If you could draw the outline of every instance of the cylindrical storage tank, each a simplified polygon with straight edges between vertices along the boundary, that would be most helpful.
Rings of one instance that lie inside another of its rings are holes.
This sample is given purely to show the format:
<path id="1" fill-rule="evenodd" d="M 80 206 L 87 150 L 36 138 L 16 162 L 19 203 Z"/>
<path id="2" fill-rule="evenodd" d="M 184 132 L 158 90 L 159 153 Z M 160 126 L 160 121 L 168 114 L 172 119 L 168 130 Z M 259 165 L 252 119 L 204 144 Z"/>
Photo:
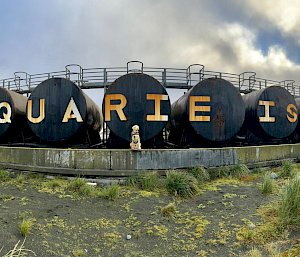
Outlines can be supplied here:
<path id="1" fill-rule="evenodd" d="M 282 139 L 287 137 L 293 133 L 297 126 L 298 120 L 298 114 L 295 99 L 287 90 L 279 86 L 271 86 L 266 88 L 246 94 L 242 97 L 245 103 L 246 111 L 245 122 L 244 127 L 251 131 L 256 136 L 262 139 Z"/>
<path id="2" fill-rule="evenodd" d="M 92 144 L 100 142 L 99 132 L 102 125 L 102 114 L 97 105 L 75 84 L 71 81 L 64 78 L 51 78 L 40 83 L 32 92 L 28 100 L 26 109 L 28 122 L 30 127 L 35 134 L 41 141 L 51 143 L 61 143 L 65 142 L 68 144 Z"/>
<path id="3" fill-rule="evenodd" d="M 233 86 L 230 82 L 220 78 L 209 78 L 200 82 L 192 88 L 175 102 L 172 104 L 171 123 L 170 140 L 175 143 L 182 145 L 195 145 L 203 143 L 215 143 L 219 144 L 230 140 L 240 129 L 244 121 L 245 111 L 244 103 L 238 89 Z"/>
<path id="4" fill-rule="evenodd" d="M 119 138 L 128 143 L 128 148 L 131 138 L 132 126 L 137 125 L 139 126 L 139 133 L 143 148 L 143 142 L 151 140 L 160 134 L 163 130 L 168 122 L 171 109 L 169 97 L 164 87 L 157 80 L 150 76 L 142 73 L 130 73 L 120 77 L 111 84 L 105 93 L 102 106 L 104 120 L 111 131 L 110 136 L 115 135 Z"/>
<path id="5" fill-rule="evenodd" d="M 29 132 L 28 126 L 26 120 L 26 107 L 27 97 L 13 91 L 8 90 L 0 87 L 0 141 L 3 143 L 13 142 L 14 143 L 22 143 L 26 140 L 26 136 L 28 136 Z"/>
<path id="6" fill-rule="evenodd" d="M 296 109 L 297 107 L 298 113 L 298 122 L 295 130 L 289 138 L 291 143 L 299 142 L 300 140 L 300 124 L 299 120 L 300 116 L 300 97 L 295 97 Z"/>

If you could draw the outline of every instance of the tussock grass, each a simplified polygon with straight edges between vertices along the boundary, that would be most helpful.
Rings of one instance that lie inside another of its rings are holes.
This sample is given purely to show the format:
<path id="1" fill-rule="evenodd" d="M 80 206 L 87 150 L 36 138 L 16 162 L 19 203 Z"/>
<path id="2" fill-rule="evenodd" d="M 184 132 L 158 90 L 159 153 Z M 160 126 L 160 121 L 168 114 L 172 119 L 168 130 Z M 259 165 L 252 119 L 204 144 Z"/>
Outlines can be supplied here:
<path id="1" fill-rule="evenodd" d="M 261 250 L 256 249 L 258 248 L 253 247 L 246 255 L 246 257 L 262 257 L 262 255 L 260 251 Z"/>
<path id="2" fill-rule="evenodd" d="M 52 180 L 50 180 L 47 182 L 48 186 L 52 189 L 56 189 L 63 186 L 63 181 L 61 179 L 57 178 L 56 178 Z M 70 186 L 72 187 L 75 185 Z"/>
<path id="3" fill-rule="evenodd" d="M 20 224 L 20 232 L 23 237 L 27 237 L 31 230 L 32 229 L 33 221 L 32 219 L 22 219 L 21 223 Z"/>
<path id="4" fill-rule="evenodd" d="M 21 173 L 20 174 L 19 173 L 15 179 L 15 182 L 19 185 L 21 185 L 25 182 L 26 178 L 26 176 Z"/>
<path id="5" fill-rule="evenodd" d="M 72 180 L 71 180 L 67 186 L 67 190 L 72 191 L 70 192 L 77 193 L 78 195 L 85 196 L 93 196 L 95 193 L 94 189 L 95 190 L 92 186 L 88 185 L 86 181 L 84 179 L 80 178 L 76 178 Z M 50 182 L 53 183 L 57 183 L 54 181 Z M 51 185 L 54 186 L 55 186 L 55 184 Z"/>
<path id="6" fill-rule="evenodd" d="M 119 185 L 115 184 L 103 188 L 98 194 L 100 197 L 105 198 L 111 200 L 116 200 L 120 195 L 120 193 L 121 189 Z"/>
<path id="7" fill-rule="evenodd" d="M 14 248 L 10 250 L 10 251 L 3 255 L 3 257 L 23 257 L 28 256 L 28 253 L 30 253 L 30 256 L 36 256 L 36 254 L 32 251 L 24 247 L 25 242 L 25 238 L 24 240 L 21 244 L 19 240 L 15 245 Z M 3 249 L 0 249 L 0 253 L 1 255 L 1 250 Z"/>
<path id="8" fill-rule="evenodd" d="M 5 170 L 0 170 L 0 182 L 4 182 L 9 180 L 10 179 L 9 172 Z"/>
<path id="9" fill-rule="evenodd" d="M 248 168 L 245 164 L 239 164 L 232 167 L 228 166 L 227 166 L 211 169 L 210 176 L 211 179 L 224 178 L 242 178 L 248 175 L 249 175 L 250 172 Z"/>
<path id="10" fill-rule="evenodd" d="M 290 161 L 283 161 L 281 168 L 282 172 L 281 170 L 281 176 L 284 177 L 293 177 L 295 175 L 296 171 L 296 169 L 294 163 Z"/>
<path id="11" fill-rule="evenodd" d="M 295 225 L 299 226 L 300 224 L 300 177 L 296 176 L 291 180 L 288 183 L 281 193 L 281 200 L 279 204 L 278 215 L 279 221 L 283 226 L 290 225 Z"/>
<path id="12" fill-rule="evenodd" d="M 132 176 L 126 178 L 126 185 L 133 186 L 135 186 L 143 190 L 154 190 L 160 187 L 161 186 L 158 173 L 156 172 L 145 172 Z"/>
<path id="13" fill-rule="evenodd" d="M 210 180 L 210 176 L 208 172 L 204 167 L 200 166 L 199 167 L 195 167 L 190 170 L 190 172 L 197 180 L 201 185 L 203 183 Z"/>
<path id="14" fill-rule="evenodd" d="M 155 189 L 159 187 L 159 176 L 157 172 L 149 172 L 142 175 L 140 182 L 140 186 L 142 190 L 151 190 Z"/>
<path id="15" fill-rule="evenodd" d="M 166 188 L 169 193 L 175 195 L 177 195 L 184 198 L 191 197 L 198 193 L 199 192 L 198 183 L 197 179 L 189 174 L 183 172 L 173 171 L 168 171 L 166 174 Z"/>
<path id="16" fill-rule="evenodd" d="M 273 192 L 274 188 L 274 182 L 272 178 L 271 179 L 271 174 L 270 172 L 266 172 L 264 175 L 263 180 L 261 187 L 261 192 L 264 194 L 271 194 Z"/>
<path id="17" fill-rule="evenodd" d="M 86 253 L 83 249 L 77 248 L 72 251 L 72 256 L 77 257 L 81 257 L 85 256 Z"/>
<path id="18" fill-rule="evenodd" d="M 220 167 L 211 169 L 210 172 L 210 176 L 211 180 L 216 180 L 214 179 L 229 177 L 230 175 L 230 168 L 227 166 L 223 166 L 225 167 Z"/>
<path id="19" fill-rule="evenodd" d="M 230 172 L 229 176 L 232 177 L 240 178 L 249 174 L 250 172 L 248 168 L 245 164 L 238 164 L 240 165 L 235 165 L 231 170 L 230 168 Z"/>
<path id="20" fill-rule="evenodd" d="M 161 212 L 162 216 L 169 218 L 170 218 L 174 217 L 176 211 L 176 207 L 175 203 L 172 202 L 161 208 Z"/>

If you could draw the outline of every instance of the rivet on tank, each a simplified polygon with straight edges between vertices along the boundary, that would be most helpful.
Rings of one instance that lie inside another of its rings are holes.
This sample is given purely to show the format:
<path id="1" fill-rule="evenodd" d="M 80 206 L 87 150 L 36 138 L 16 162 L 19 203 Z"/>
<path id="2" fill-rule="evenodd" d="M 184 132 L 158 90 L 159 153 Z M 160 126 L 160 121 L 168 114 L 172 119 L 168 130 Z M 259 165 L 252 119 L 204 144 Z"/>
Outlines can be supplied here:
<path id="1" fill-rule="evenodd" d="M 26 122 L 26 107 L 27 97 L 13 91 L 2 88 L 0 88 L 0 143 L 23 143 L 28 142 L 32 136 L 32 134 Z"/>
<path id="2" fill-rule="evenodd" d="M 247 128 L 255 136 L 263 140 L 274 139 L 284 139 L 291 135 L 297 127 L 298 119 L 298 113 L 296 103 L 294 98 L 285 88 L 278 86 L 271 86 L 269 87 L 252 92 L 243 96 L 243 99 L 245 103 L 246 111 L 245 123 L 243 127 Z"/>
<path id="3" fill-rule="evenodd" d="M 99 133 L 102 123 L 102 114 L 97 106 L 76 84 L 69 80 L 64 78 L 51 78 L 40 83 L 33 91 L 28 99 L 26 111 L 29 125 L 33 132 L 39 137 L 42 142 L 50 143 L 58 145 L 71 144 L 86 144 L 90 145 L 100 143 L 100 138 Z"/>
<path id="4" fill-rule="evenodd" d="M 232 139 L 240 129 L 244 121 L 245 111 L 244 103 L 238 89 L 233 86 L 230 82 L 220 78 L 210 78 L 202 81 L 193 87 L 175 102 L 172 105 L 171 124 L 169 140 L 174 143 L 183 146 L 211 146 L 224 144 Z"/>
<path id="5" fill-rule="evenodd" d="M 168 122 L 171 109 L 169 97 L 164 87 L 154 78 L 141 72 L 134 72 L 122 76 L 113 82 L 108 88 L 105 93 L 102 106 L 104 120 L 109 128 L 110 132 L 108 143 L 109 147 L 125 148 L 129 148 L 129 144 L 131 140 L 132 127 L 135 125 L 139 125 L 139 134 L 142 146 L 147 148 L 147 144 L 154 147 L 163 144 L 163 139 L 162 132 Z"/>

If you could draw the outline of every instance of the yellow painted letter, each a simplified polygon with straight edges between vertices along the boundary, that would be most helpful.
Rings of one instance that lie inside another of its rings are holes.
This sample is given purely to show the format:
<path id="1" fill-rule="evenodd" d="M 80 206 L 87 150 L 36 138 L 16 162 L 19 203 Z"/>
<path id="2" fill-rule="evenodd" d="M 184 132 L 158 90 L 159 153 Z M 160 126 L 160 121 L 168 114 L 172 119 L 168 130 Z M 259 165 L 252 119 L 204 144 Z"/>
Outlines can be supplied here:
<path id="1" fill-rule="evenodd" d="M 8 113 L 3 112 L 3 118 L 4 119 L 0 118 L 0 124 L 11 123 L 11 116 L 12 112 L 10 104 L 6 102 L 1 102 L 0 105 L 0 110 L 3 106 L 3 108 L 6 108 L 7 112 Z"/>
<path id="2" fill-rule="evenodd" d="M 123 110 L 127 103 L 127 100 L 125 96 L 121 94 L 107 94 L 109 95 L 105 95 L 105 121 L 111 121 L 111 111 L 116 111 L 121 121 L 126 121 L 127 119 L 123 111 Z M 111 101 L 116 100 L 120 101 L 120 104 L 113 104 L 112 106 Z"/>
<path id="3" fill-rule="evenodd" d="M 73 98 L 71 97 L 70 101 L 67 108 L 63 118 L 62 122 L 65 123 L 69 121 L 69 119 L 76 119 L 77 122 L 83 122 L 83 120 L 77 107 Z"/>
<path id="4" fill-rule="evenodd" d="M 275 117 L 270 117 L 270 106 L 275 106 L 275 102 L 273 101 L 264 101 L 260 100 L 259 103 L 260 106 L 264 106 L 265 114 L 265 116 L 261 117 L 259 117 L 259 121 L 262 122 L 275 122 Z"/>
<path id="5" fill-rule="evenodd" d="M 201 122 L 206 121 L 210 121 L 210 116 L 196 116 L 196 112 L 199 111 L 205 112 L 209 112 L 211 111 L 211 107 L 209 106 L 196 106 L 196 102 L 205 102 L 209 103 L 211 99 L 210 100 L 210 96 L 190 96 L 190 109 L 189 120 L 192 121 L 199 121 Z"/>
<path id="6" fill-rule="evenodd" d="M 168 100 L 168 95 L 152 94 L 147 94 L 147 100 L 154 100 L 155 102 L 155 108 L 154 115 L 147 115 L 146 118 L 147 121 L 168 121 L 168 115 L 161 115 L 160 110 L 161 110 L 161 106 L 160 102 L 163 100 Z"/>
<path id="7" fill-rule="evenodd" d="M 289 104 L 287 107 L 287 113 L 288 111 L 287 117 L 288 121 L 292 123 L 295 123 L 296 122 L 298 117 L 297 110 L 296 106 L 292 104 Z"/>
<path id="8" fill-rule="evenodd" d="M 28 100 L 27 105 L 27 117 L 30 122 L 35 123 L 39 123 L 44 120 L 45 116 L 45 99 L 40 99 L 39 102 L 40 111 L 40 115 L 36 118 L 33 118 L 32 115 L 32 100 Z"/>

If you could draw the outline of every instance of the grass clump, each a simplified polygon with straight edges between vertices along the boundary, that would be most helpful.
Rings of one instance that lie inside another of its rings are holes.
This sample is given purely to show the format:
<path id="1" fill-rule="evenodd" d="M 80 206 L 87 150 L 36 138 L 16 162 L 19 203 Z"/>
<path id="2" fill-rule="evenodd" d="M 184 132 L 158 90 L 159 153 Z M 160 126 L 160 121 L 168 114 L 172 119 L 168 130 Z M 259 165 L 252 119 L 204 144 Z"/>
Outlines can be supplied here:
<path id="1" fill-rule="evenodd" d="M 161 208 L 161 212 L 162 216 L 169 218 L 175 217 L 174 216 L 176 211 L 176 207 L 175 203 L 170 203 L 165 206 Z"/>
<path id="2" fill-rule="evenodd" d="M 9 172 L 5 170 L 0 170 L 0 182 L 4 182 L 9 180 L 10 179 Z"/>
<path id="3" fill-rule="evenodd" d="M 20 232 L 23 237 L 27 237 L 31 230 L 32 229 L 33 221 L 32 219 L 24 219 L 26 218 L 22 219 L 21 223 L 20 224 Z"/>
<path id="4" fill-rule="evenodd" d="M 263 178 L 263 182 L 261 186 L 261 192 L 264 194 L 269 194 L 273 192 L 274 188 L 274 182 L 272 178 L 271 179 L 271 174 L 272 173 L 269 172 L 265 173 L 265 174 Z"/>
<path id="5" fill-rule="evenodd" d="M 19 185 L 20 185 L 24 184 L 26 180 L 26 176 L 21 173 L 20 174 L 19 173 L 15 179 L 15 182 Z"/>
<path id="6" fill-rule="evenodd" d="M 191 197 L 198 193 L 199 189 L 197 183 L 197 179 L 189 174 L 182 172 L 174 171 L 170 171 L 166 173 L 166 187 L 169 193 L 172 194 L 177 195 L 184 198 Z"/>
<path id="7" fill-rule="evenodd" d="M 300 224 L 300 177 L 296 175 L 296 177 L 289 181 L 289 182 L 283 190 L 282 189 L 281 196 L 281 200 L 279 204 L 278 213 L 279 222 L 284 226 L 289 225 L 295 225 L 299 226 Z"/>
<path id="8" fill-rule="evenodd" d="M 261 253 L 257 248 L 253 247 L 246 255 L 246 257 L 262 257 L 262 254 Z"/>
<path id="9" fill-rule="evenodd" d="M 220 178 L 229 177 L 230 173 L 230 168 L 227 166 L 222 167 L 214 168 L 210 169 L 210 179 L 213 180 Z"/>
<path id="10" fill-rule="evenodd" d="M 157 172 L 150 172 L 142 175 L 140 182 L 140 186 L 142 190 L 151 190 L 155 189 L 159 187 L 159 174 L 158 176 Z"/>
<path id="11" fill-rule="evenodd" d="M 67 186 L 67 190 L 72 191 L 70 192 L 77 193 L 78 195 L 87 196 L 92 196 L 94 193 L 94 189 L 92 186 L 88 185 L 86 181 L 84 179 L 80 178 L 76 178 L 72 180 L 71 180 Z M 58 182 L 56 181 L 52 181 L 52 186 L 57 186 L 59 185 L 54 185 Z"/>
<path id="12" fill-rule="evenodd" d="M 195 167 L 190 170 L 190 172 L 197 180 L 201 185 L 203 183 L 210 180 L 210 176 L 208 172 L 204 167 L 200 166 L 199 167 Z"/>
<path id="13" fill-rule="evenodd" d="M 72 255 L 75 257 L 81 257 L 85 256 L 85 252 L 86 253 L 83 249 L 77 248 L 72 251 Z"/>
<path id="14" fill-rule="evenodd" d="M 57 178 L 56 178 L 52 180 L 47 181 L 49 182 L 48 183 L 49 188 L 54 189 L 55 189 L 59 188 L 63 186 L 63 183 L 61 179 Z M 75 185 L 70 186 L 72 187 Z M 79 182 L 78 184 L 80 184 Z"/>
<path id="15" fill-rule="evenodd" d="M 231 166 L 227 166 L 216 168 L 211 169 L 210 176 L 211 179 L 224 178 L 242 178 L 248 175 L 249 175 L 250 172 L 248 168 L 245 164 L 237 164 L 239 165 Z"/>
<path id="16" fill-rule="evenodd" d="M 281 176 L 284 177 L 293 177 L 295 175 L 296 171 L 295 167 L 293 162 L 289 161 L 284 161 L 282 162 L 281 171 L 282 169 L 281 174 Z"/>
<path id="17" fill-rule="evenodd" d="M 120 196 L 120 192 L 121 190 L 119 185 L 115 184 L 105 187 L 100 191 L 99 196 L 110 200 L 115 200 Z"/>
<path id="18" fill-rule="evenodd" d="M 131 176 L 126 178 L 126 184 L 130 186 L 135 186 L 143 190 L 153 190 L 157 189 L 160 185 L 159 176 L 157 172 L 144 172 L 137 175 Z"/>
<path id="19" fill-rule="evenodd" d="M 249 174 L 250 172 L 248 168 L 245 164 L 238 164 L 240 165 L 235 165 L 234 167 L 230 169 L 230 173 L 229 176 L 232 177 L 240 178 Z"/>

